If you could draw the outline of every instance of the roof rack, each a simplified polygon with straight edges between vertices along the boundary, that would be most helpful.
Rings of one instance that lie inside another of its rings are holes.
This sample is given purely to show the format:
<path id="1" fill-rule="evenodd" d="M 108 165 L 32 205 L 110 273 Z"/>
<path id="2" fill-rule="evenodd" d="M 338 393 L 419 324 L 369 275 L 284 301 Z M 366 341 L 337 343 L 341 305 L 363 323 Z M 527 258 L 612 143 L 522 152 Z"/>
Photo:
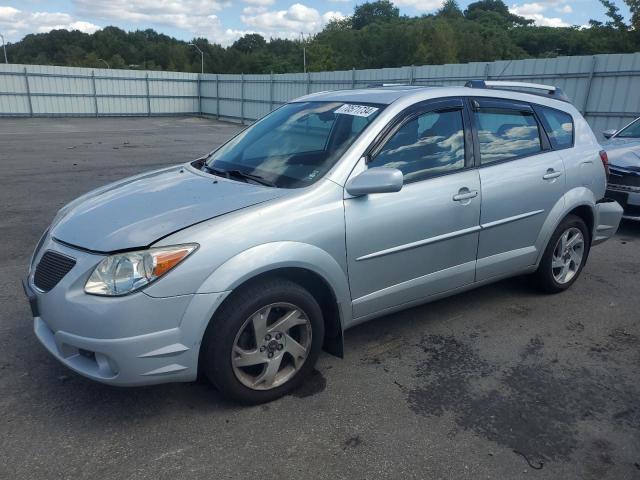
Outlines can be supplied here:
<path id="1" fill-rule="evenodd" d="M 366 88 L 372 88 L 391 87 L 419 87 L 419 86 L 407 84 L 405 83 L 386 83 L 380 82 L 378 83 L 371 83 L 367 84 Z"/>
<path id="2" fill-rule="evenodd" d="M 533 83 L 510 81 L 476 80 L 469 80 L 464 87 L 486 89 L 499 89 L 513 91 L 519 91 L 523 93 L 527 93 L 544 96 L 571 103 L 566 94 L 559 88 L 554 86 Z M 529 91 L 531 90 L 538 90 L 536 91 Z"/>

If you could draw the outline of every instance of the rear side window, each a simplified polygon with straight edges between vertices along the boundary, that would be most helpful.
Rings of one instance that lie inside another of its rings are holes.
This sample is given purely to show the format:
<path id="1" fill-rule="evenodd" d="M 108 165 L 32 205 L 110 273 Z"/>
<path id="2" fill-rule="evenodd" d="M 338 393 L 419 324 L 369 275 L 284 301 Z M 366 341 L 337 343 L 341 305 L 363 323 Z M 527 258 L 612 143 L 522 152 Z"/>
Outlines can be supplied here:
<path id="1" fill-rule="evenodd" d="M 379 153 L 369 163 L 369 167 L 383 167 L 396 168 L 402 171 L 406 180 L 410 181 L 464 168 L 465 153 L 463 119 L 461 109 L 426 113 L 406 122 L 387 142 Z"/>
<path id="2" fill-rule="evenodd" d="M 536 119 L 532 112 L 498 108 L 480 108 L 475 114 L 479 140 L 481 163 L 486 164 L 536 154 L 542 150 L 538 126 Z"/>
<path id="3" fill-rule="evenodd" d="M 574 126 L 572 116 L 562 111 L 544 107 L 536 107 L 538 111 L 545 129 L 547 131 L 551 145 L 555 149 L 563 149 L 572 147 L 574 139 Z"/>

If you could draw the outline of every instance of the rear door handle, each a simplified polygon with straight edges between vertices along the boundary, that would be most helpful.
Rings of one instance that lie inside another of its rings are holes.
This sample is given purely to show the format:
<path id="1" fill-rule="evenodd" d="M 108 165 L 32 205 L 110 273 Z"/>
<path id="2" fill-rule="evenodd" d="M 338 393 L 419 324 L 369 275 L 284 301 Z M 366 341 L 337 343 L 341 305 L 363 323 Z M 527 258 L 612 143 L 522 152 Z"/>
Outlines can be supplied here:
<path id="1" fill-rule="evenodd" d="M 453 197 L 453 201 L 462 201 L 469 200 L 477 196 L 479 191 L 475 190 L 469 190 L 468 188 L 464 187 L 459 190 L 458 194 L 454 195 Z"/>
<path id="2" fill-rule="evenodd" d="M 547 172 L 542 178 L 546 180 L 554 179 L 560 177 L 563 173 L 559 171 L 555 171 L 555 170 L 551 168 L 547 170 Z"/>

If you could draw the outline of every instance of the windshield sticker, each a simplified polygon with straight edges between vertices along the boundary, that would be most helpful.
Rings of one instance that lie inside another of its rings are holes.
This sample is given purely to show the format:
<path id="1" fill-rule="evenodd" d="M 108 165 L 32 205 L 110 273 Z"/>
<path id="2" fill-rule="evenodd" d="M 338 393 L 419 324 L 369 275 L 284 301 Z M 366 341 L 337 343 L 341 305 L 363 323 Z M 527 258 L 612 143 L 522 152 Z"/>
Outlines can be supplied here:
<path id="1" fill-rule="evenodd" d="M 365 105 L 344 104 L 333 113 L 339 114 L 343 114 L 361 117 L 368 117 L 377 111 L 379 108 Z"/>

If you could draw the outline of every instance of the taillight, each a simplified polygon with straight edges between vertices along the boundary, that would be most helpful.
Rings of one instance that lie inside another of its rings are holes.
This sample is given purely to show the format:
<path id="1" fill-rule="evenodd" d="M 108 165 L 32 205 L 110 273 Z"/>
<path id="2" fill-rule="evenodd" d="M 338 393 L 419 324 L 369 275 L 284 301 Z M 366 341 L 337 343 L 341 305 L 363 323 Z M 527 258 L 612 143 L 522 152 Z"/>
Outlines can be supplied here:
<path id="1" fill-rule="evenodd" d="M 608 181 L 609 173 L 609 164 L 607 152 L 605 150 L 601 150 L 599 153 L 605 172 Z"/>

